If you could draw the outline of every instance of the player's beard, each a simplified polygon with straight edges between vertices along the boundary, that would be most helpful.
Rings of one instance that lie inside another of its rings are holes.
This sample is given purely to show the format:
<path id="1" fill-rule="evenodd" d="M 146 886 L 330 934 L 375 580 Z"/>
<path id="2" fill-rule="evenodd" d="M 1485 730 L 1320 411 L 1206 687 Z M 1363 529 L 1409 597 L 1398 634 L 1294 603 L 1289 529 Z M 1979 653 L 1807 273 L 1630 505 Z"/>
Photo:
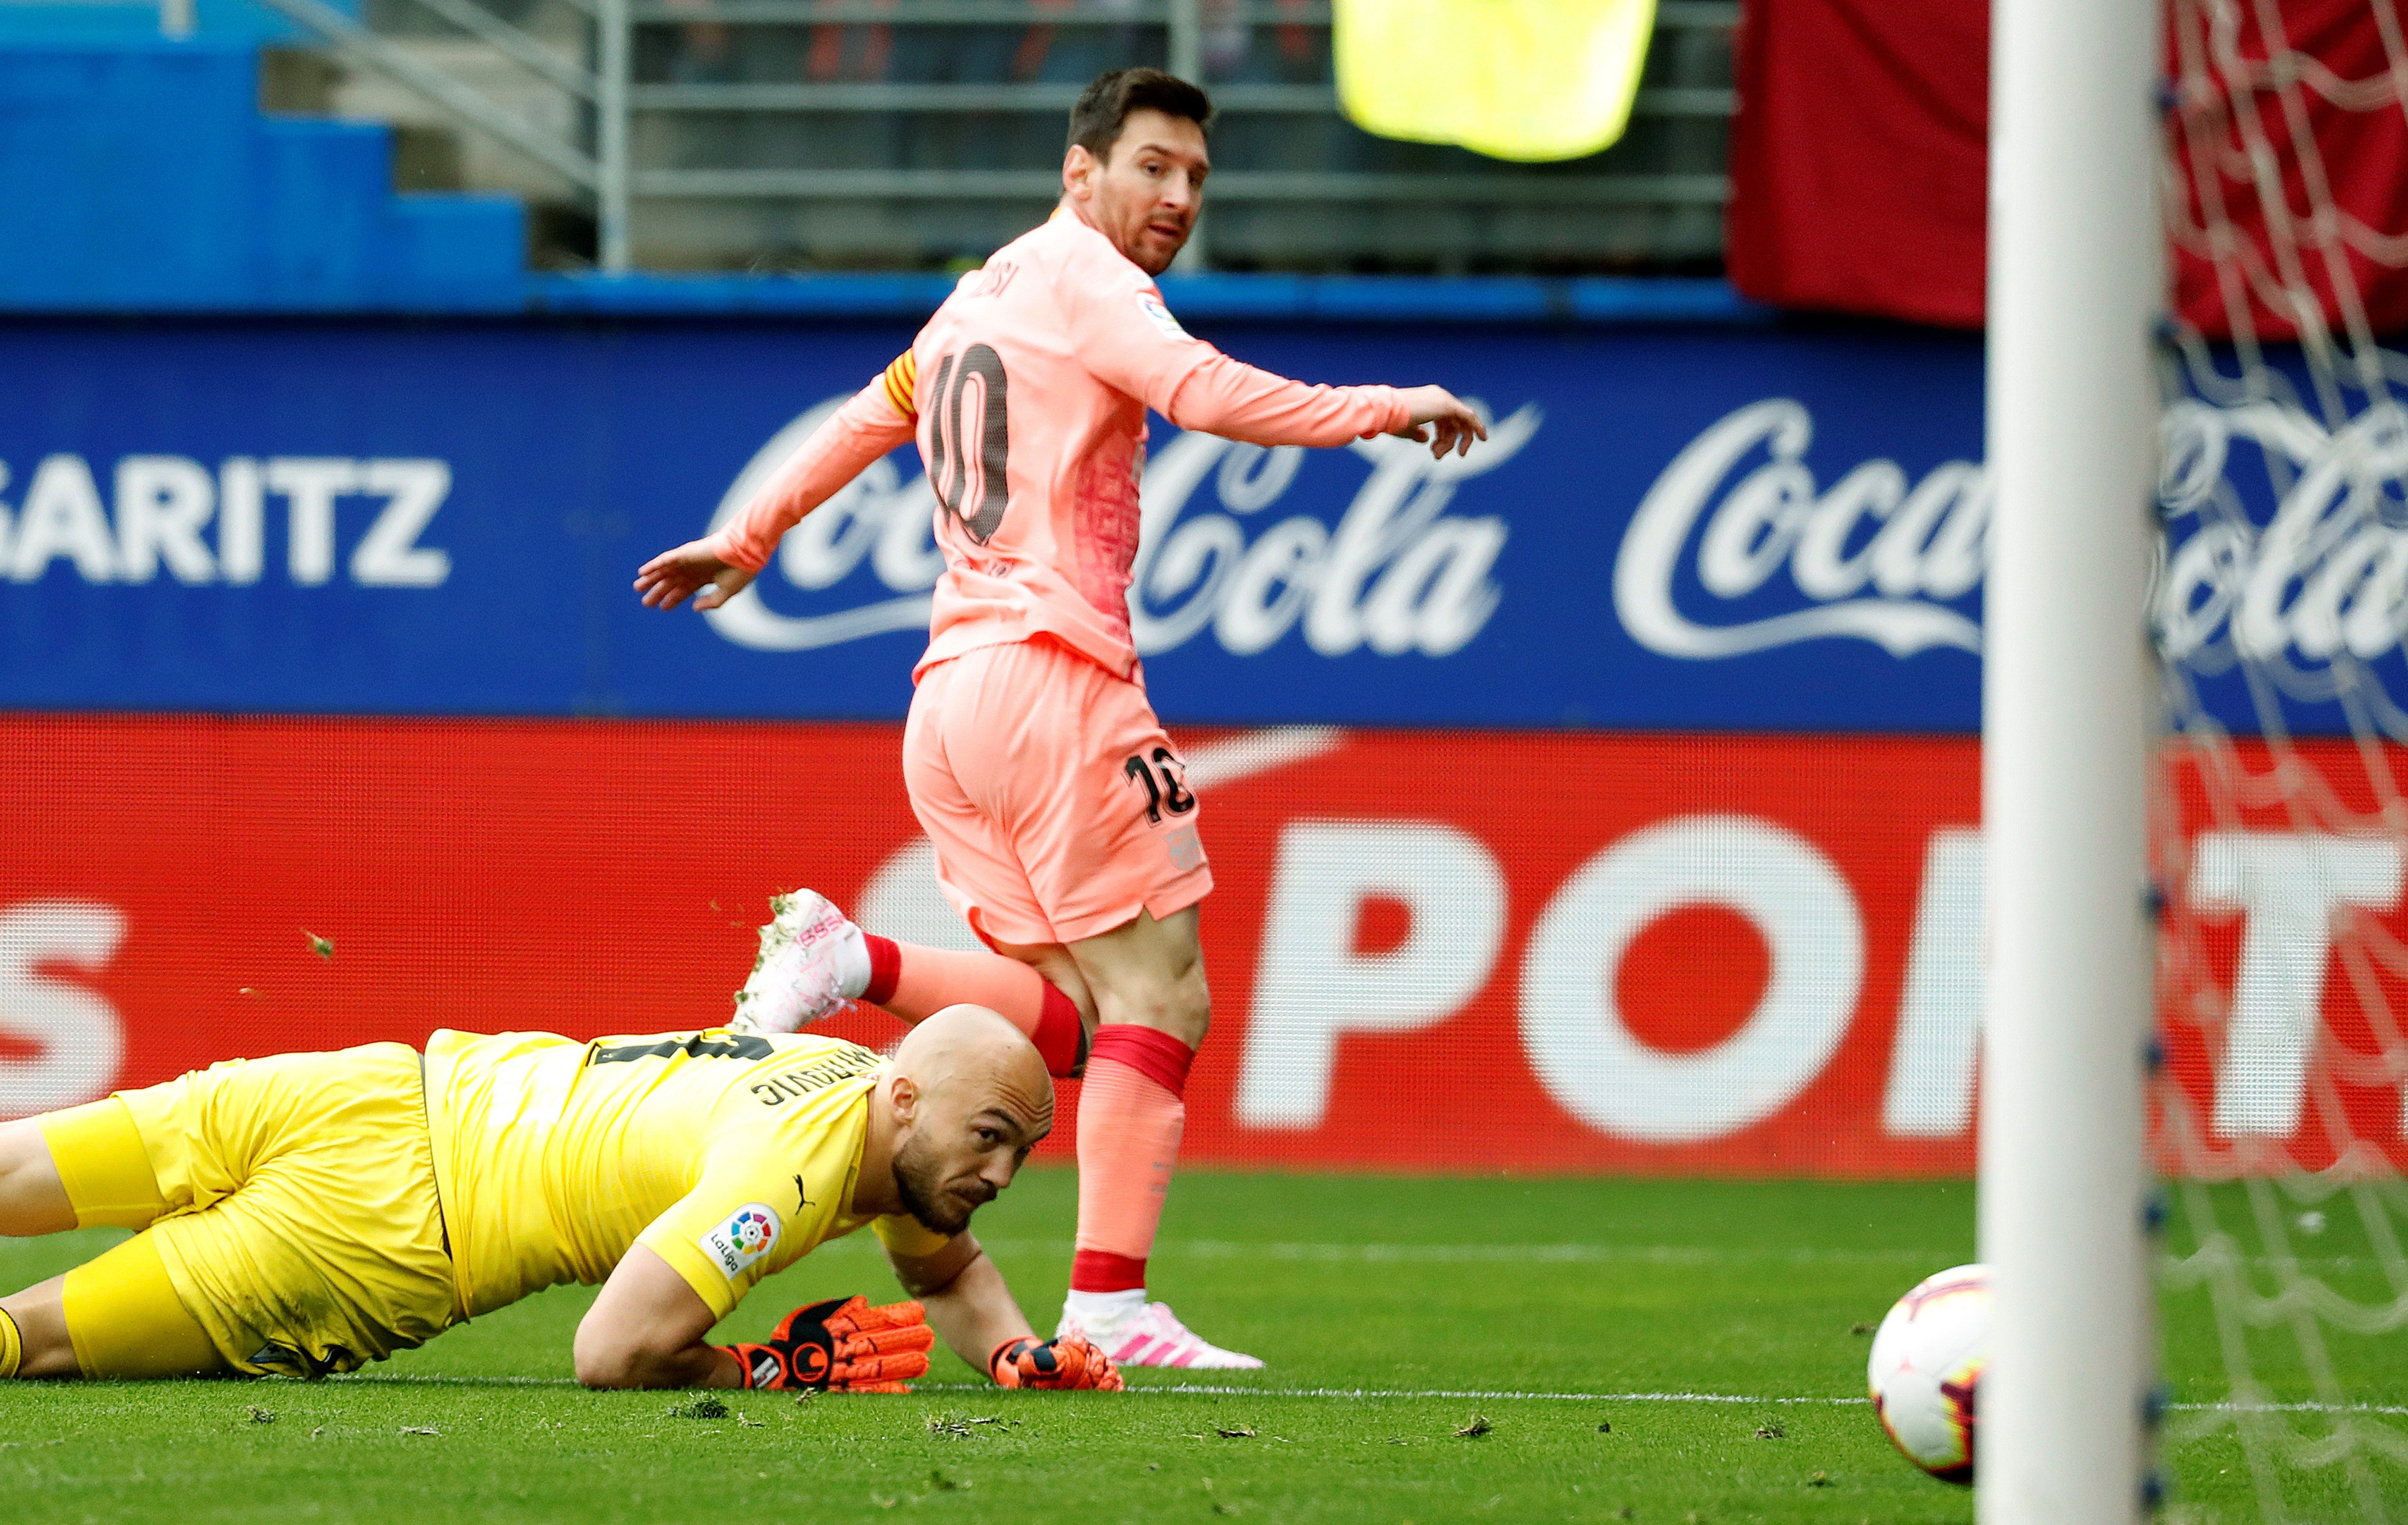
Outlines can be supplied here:
<path id="1" fill-rule="evenodd" d="M 907 1139 L 896 1151 L 893 1169 L 897 1193 L 910 1216 L 930 1231 L 946 1235 L 958 1234 L 967 1228 L 973 1211 L 992 1195 L 973 1199 L 947 1189 L 944 1161 L 917 1134 Z"/>
<path id="2" fill-rule="evenodd" d="M 1169 268 L 1192 234 L 1194 221 L 1174 236 L 1156 233 L 1153 226 L 1154 192 L 1148 185 L 1125 191 L 1108 189 L 1096 207 L 1096 214 L 1105 225 L 1102 230 L 1125 256 L 1151 276 L 1159 276 Z"/>

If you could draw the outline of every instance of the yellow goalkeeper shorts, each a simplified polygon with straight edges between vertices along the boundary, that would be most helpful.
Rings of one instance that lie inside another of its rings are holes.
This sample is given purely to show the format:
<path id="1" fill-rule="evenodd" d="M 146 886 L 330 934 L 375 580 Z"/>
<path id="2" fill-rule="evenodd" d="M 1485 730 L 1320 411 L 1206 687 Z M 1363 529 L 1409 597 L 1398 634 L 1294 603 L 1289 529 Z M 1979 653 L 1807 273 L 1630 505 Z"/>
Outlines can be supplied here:
<path id="1" fill-rule="evenodd" d="M 233 1061 L 45 1119 L 44 1131 L 80 1222 L 134 1226 L 156 1251 L 176 1296 L 234 1370 L 310 1376 L 348 1370 L 421 1343 L 461 1320 L 436 1190 L 418 1052 L 401 1044 L 380 1044 L 336 1052 Z M 142 1192 L 126 1137 L 128 1120 L 155 1181 L 156 1194 Z"/>

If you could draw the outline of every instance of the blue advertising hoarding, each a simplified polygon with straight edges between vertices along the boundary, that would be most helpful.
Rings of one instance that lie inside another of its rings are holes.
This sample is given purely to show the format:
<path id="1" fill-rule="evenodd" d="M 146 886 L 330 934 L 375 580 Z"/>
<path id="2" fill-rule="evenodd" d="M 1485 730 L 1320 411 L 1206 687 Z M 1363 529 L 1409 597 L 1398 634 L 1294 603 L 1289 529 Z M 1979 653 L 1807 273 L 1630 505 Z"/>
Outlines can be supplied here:
<path id="1" fill-rule="evenodd" d="M 938 561 L 919 460 L 900 450 L 792 534 L 754 592 L 711 616 L 642 609 L 628 585 L 646 556 L 703 533 L 796 442 L 818 412 L 867 381 L 912 336 L 910 323 L 543 320 L 482 322 L 22 322 L 0 332 L 0 705 L 16 707 L 892 719 L 905 711 Z M 1240 358 L 1313 381 L 1439 382 L 1484 403 L 1496 421 L 1490 442 L 1446 464 L 1394 439 L 1326 451 L 1266 450 L 1154 425 L 1133 618 L 1156 705 L 1172 721 L 1960 733 L 1978 728 L 1980 589 L 1988 532 L 1978 338 L 1895 329 L 1759 323 L 1611 327 L 1197 326 Z M 2177 604 L 2214 646 L 2242 595 L 2248 535 L 2186 561 Z M 2236 681 L 2210 699 L 2255 730 Z M 2311 602 L 2301 578 L 2276 579 L 2275 606 Z M 2249 430 L 2194 408 L 2228 444 Z"/>

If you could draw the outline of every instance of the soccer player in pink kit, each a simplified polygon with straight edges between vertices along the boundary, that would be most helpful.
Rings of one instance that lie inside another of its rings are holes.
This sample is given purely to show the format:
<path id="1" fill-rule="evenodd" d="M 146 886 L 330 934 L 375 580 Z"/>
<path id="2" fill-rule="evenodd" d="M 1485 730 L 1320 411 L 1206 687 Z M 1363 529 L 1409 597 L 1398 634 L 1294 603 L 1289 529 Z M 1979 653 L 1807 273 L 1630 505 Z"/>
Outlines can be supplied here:
<path id="1" fill-rule="evenodd" d="M 1183 1083 L 1211 1012 L 1197 937 L 1197 905 L 1212 886 L 1182 759 L 1149 705 L 1126 614 L 1149 406 L 1181 427 L 1265 445 L 1334 446 L 1384 433 L 1427 441 L 1439 455 L 1486 436 L 1478 415 L 1441 388 L 1312 387 L 1241 364 L 1180 329 L 1154 281 L 1183 246 L 1201 206 L 1211 108 L 1202 90 L 1154 69 L 1099 76 L 1072 110 L 1062 201 L 1050 221 L 1004 248 L 961 282 L 904 354 L 816 432 L 745 510 L 717 533 L 653 558 L 635 584 L 648 606 L 715 607 L 743 589 L 789 528 L 882 456 L 916 435 L 938 504 L 935 533 L 946 557 L 904 740 L 904 773 L 913 810 L 935 847 L 942 891 L 994 954 L 929 949 L 865 934 L 815 893 L 783 900 L 738 1020 L 785 1031 L 857 998 L 913 1021 L 960 1001 L 998 1009 L 1030 1033 L 1056 1075 L 1085 1074 L 1076 1141 L 1081 1186 L 1072 1285 L 1061 1322 L 1125 1364 L 1254 1368 L 1259 1360 L 1208 1344 L 1146 1294 L 1146 1267 L 1182 1136 Z"/>

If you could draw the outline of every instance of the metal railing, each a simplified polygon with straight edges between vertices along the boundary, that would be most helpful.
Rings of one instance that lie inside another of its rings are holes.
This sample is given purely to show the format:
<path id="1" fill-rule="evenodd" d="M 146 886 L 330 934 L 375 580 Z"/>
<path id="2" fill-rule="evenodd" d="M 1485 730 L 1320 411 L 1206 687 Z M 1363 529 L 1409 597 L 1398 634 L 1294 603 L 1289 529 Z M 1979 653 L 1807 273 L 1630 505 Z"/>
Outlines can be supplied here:
<path id="1" fill-rule="evenodd" d="M 1160 62 L 1187 78 L 1206 76 L 1206 0 L 1116 0 L 1087 6 L 1024 0 L 566 0 L 583 21 L 585 57 L 572 58 L 475 0 L 409 0 L 412 4 L 573 102 L 583 131 L 572 138 L 527 121 L 436 64 L 321 0 L 264 0 L 320 38 L 344 62 L 382 76 L 560 175 L 595 214 L 598 264 L 615 272 L 633 264 L 637 207 L 647 201 L 968 203 L 1050 201 L 1059 191 L 1053 168 L 853 168 L 633 164 L 637 119 L 673 124 L 693 119 L 864 113 L 934 119 L 979 113 L 1061 117 L 1076 99 L 1079 85 L 1043 82 L 785 81 L 775 82 L 637 81 L 638 29 L 842 26 L 1148 29 L 1160 35 Z M 1523 166 L 1407 174 L 1326 169 L 1225 168 L 1212 178 L 1213 205 L 1391 205 L 1407 207 L 1714 207 L 1728 198 L 1718 163 L 1711 171 L 1526 173 Z M 1206 81 L 1223 119 L 1336 120 L 1340 108 L 1332 84 Z M 1720 84 L 1655 86 L 1638 93 L 1634 118 L 1715 121 L 1733 113 L 1735 92 Z M 1328 28 L 1329 5 L 1221 0 L 1210 11 L 1214 26 Z M 1740 9 L 1735 0 L 1660 0 L 1658 35 L 1732 27 Z M 161 0 L 163 26 L 172 8 L 192 0 Z"/>
<path id="2" fill-rule="evenodd" d="M 321 0 L 265 0 L 266 4 L 322 37 L 340 59 L 390 78 L 448 112 L 461 123 L 480 130 L 556 171 L 590 195 L 602 196 L 612 178 L 623 184 L 627 171 L 624 160 L 614 168 L 580 146 L 545 131 L 493 102 L 488 96 Z M 595 103 L 606 116 L 607 77 L 589 71 L 469 0 L 416 0 L 449 21 L 452 12 L 476 12 L 478 21 L 463 28 L 495 48 L 505 58 L 581 100 Z M 505 34 L 508 44 L 494 40 Z"/>

